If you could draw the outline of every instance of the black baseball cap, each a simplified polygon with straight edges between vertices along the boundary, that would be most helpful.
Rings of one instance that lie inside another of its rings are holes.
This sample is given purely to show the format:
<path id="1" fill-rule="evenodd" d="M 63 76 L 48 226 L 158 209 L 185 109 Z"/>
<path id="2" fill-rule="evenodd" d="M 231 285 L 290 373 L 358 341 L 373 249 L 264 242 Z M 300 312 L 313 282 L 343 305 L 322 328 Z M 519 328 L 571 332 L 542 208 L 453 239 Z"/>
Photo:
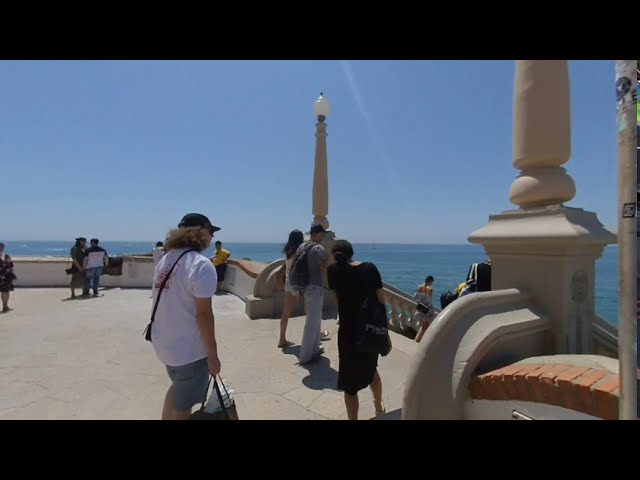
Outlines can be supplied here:
<path id="1" fill-rule="evenodd" d="M 314 234 L 321 233 L 325 233 L 326 231 L 324 227 L 320 224 L 313 224 L 310 229 L 309 234 L 313 235 Z"/>
<path id="2" fill-rule="evenodd" d="M 205 215 L 197 213 L 188 213 L 183 217 L 177 227 L 199 227 L 208 228 L 212 233 L 221 230 L 219 227 L 213 225 L 209 219 Z"/>
<path id="3" fill-rule="evenodd" d="M 86 243 L 87 239 L 84 237 L 79 237 L 74 240 L 79 241 L 85 241 Z"/>

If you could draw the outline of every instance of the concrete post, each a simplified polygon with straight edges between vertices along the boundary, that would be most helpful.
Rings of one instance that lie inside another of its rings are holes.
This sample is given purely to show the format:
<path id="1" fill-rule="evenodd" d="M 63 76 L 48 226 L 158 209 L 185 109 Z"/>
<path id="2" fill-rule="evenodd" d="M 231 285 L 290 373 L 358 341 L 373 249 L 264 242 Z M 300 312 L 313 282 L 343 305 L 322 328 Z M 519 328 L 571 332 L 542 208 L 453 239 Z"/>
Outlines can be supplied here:
<path id="1" fill-rule="evenodd" d="M 492 290 L 517 288 L 531 292 L 534 300 L 552 320 L 553 352 L 571 354 L 590 353 L 594 307 L 595 262 L 607 244 L 615 243 L 616 237 L 602 226 L 595 213 L 563 206 L 576 195 L 574 182 L 561 166 L 570 159 L 570 103 L 567 61 L 521 61 L 516 62 L 514 98 L 514 166 L 521 172 L 510 188 L 509 199 L 520 208 L 490 216 L 489 223 L 469 236 L 469 242 L 483 244 L 492 262 Z"/>
<path id="2" fill-rule="evenodd" d="M 327 124 L 320 118 L 316 125 L 316 141 L 313 185 L 313 214 L 314 216 L 313 223 L 319 223 L 328 231 L 329 223 L 327 218 L 328 212 L 328 177 L 327 154 L 326 140 L 327 134 L 326 130 Z"/>
<path id="3" fill-rule="evenodd" d="M 637 91 L 633 82 L 636 78 L 637 60 L 617 60 L 616 65 L 616 83 L 618 139 L 619 216 L 618 224 L 619 258 L 619 354 L 621 385 L 620 390 L 620 419 L 638 419 L 637 390 L 637 317 L 636 313 L 637 287 L 637 234 L 636 199 L 633 179 L 637 179 L 637 135 L 635 123 L 637 99 Z"/>

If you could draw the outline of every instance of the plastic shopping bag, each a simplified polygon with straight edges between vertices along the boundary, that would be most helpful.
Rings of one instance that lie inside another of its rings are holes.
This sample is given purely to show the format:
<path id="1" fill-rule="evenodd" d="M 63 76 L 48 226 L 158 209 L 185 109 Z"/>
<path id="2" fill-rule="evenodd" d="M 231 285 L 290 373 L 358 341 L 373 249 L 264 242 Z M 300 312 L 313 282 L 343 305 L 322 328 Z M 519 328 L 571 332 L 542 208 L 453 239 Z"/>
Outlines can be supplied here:
<path id="1" fill-rule="evenodd" d="M 234 390 L 230 389 L 224 379 L 220 378 L 219 383 L 220 391 L 224 404 L 225 408 L 230 408 L 234 403 L 233 398 Z M 218 411 L 222 410 L 222 406 L 220 405 L 220 401 L 216 392 L 212 390 L 212 391 L 209 395 L 209 397 L 204 409 L 205 413 L 214 413 Z"/>

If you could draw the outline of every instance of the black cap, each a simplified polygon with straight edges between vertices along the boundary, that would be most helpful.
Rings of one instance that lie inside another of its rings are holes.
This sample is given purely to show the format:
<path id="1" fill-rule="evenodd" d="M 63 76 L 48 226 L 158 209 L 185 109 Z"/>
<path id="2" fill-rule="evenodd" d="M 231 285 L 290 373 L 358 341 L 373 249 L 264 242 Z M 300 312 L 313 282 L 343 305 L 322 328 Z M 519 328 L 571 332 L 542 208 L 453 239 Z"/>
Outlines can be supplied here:
<path id="1" fill-rule="evenodd" d="M 213 232 L 221 230 L 219 227 L 213 225 L 208 218 L 204 215 L 197 213 L 187 213 L 182 219 L 178 225 L 178 227 L 200 227 L 209 228 Z"/>
<path id="2" fill-rule="evenodd" d="M 309 234 L 311 235 L 319 233 L 323 233 L 326 232 L 325 228 L 320 224 L 313 224 L 310 229 Z"/>
<path id="3" fill-rule="evenodd" d="M 74 240 L 76 241 L 85 241 L 85 243 L 87 239 L 84 237 L 79 237 Z"/>

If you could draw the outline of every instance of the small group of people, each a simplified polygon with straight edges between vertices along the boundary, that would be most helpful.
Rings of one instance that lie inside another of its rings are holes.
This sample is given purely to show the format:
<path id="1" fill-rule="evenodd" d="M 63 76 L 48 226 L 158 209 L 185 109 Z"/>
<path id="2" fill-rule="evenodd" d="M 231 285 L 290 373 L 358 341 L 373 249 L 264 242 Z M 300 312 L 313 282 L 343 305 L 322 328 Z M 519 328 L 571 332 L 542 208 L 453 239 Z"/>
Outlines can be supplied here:
<path id="1" fill-rule="evenodd" d="M 98 298 L 99 292 L 100 277 L 103 273 L 104 268 L 108 266 L 109 258 L 106 250 L 99 245 L 99 239 L 93 237 L 90 241 L 90 247 L 87 249 L 87 239 L 84 237 L 79 237 L 75 239 L 75 244 L 70 250 L 70 255 L 72 262 L 72 266 L 66 272 L 71 275 L 71 281 L 70 285 L 71 293 L 70 299 L 77 299 L 75 289 L 82 289 L 82 293 L 81 297 L 85 298 L 91 295 L 91 290 L 93 290 L 93 296 Z"/>
<path id="2" fill-rule="evenodd" d="M 5 244 L 0 242 L 0 294 L 2 302 L 2 313 L 8 313 L 11 309 L 9 305 L 10 292 L 14 290 L 14 282 L 17 278 L 14 272 L 14 265 L 10 256 L 5 251 Z"/>
<path id="3" fill-rule="evenodd" d="M 210 376 L 218 375 L 221 368 L 215 330 L 215 322 L 212 301 L 219 284 L 218 274 L 213 262 L 202 254 L 210 245 L 215 233 L 220 230 L 202 213 L 188 213 L 168 235 L 164 246 L 165 252 L 158 260 L 154 273 L 153 303 L 149 337 L 157 357 L 165 366 L 171 385 L 165 396 L 162 419 L 190 419 L 192 407 L 205 400 Z M 309 239 L 306 243 L 300 231 L 291 232 L 285 251 L 288 268 L 293 264 L 292 256 L 308 250 L 306 257 L 309 269 L 308 283 L 302 292 L 295 289 L 287 279 L 287 309 L 281 320 L 282 324 L 279 346 L 291 345 L 286 339 L 286 327 L 293 303 L 303 296 L 307 314 L 300 353 L 300 364 L 306 364 L 318 359 L 323 352 L 320 343 L 327 332 L 320 331 L 325 287 L 323 281 L 326 274 L 328 289 L 336 295 L 340 320 L 338 334 L 339 367 L 337 388 L 343 391 L 348 418 L 357 420 L 359 407 L 358 392 L 369 386 L 373 394 L 376 416 L 385 412 L 382 396 L 382 383 L 377 368 L 378 354 L 360 352 L 356 346 L 359 310 L 365 298 L 372 298 L 383 304 L 382 281 L 378 269 L 372 263 L 355 261 L 353 248 L 347 240 L 336 241 L 331 251 L 334 261 L 331 265 L 321 244 L 326 230 L 322 225 L 312 225 Z M 221 244 L 216 250 L 218 258 L 228 259 L 230 254 L 221 253 Z"/>
<path id="4" fill-rule="evenodd" d="M 358 392 L 368 386 L 372 391 L 376 416 L 385 412 L 382 396 L 382 381 L 377 370 L 378 354 L 360 351 L 357 346 L 360 330 L 360 310 L 365 299 L 370 298 L 384 305 L 383 285 L 379 271 L 373 263 L 356 261 L 352 245 L 346 240 L 337 240 L 330 251 L 334 260 L 331 265 L 322 243 L 326 232 L 322 224 L 313 224 L 309 232 L 309 240 L 305 242 L 301 230 L 295 230 L 290 233 L 288 241 L 283 250 L 285 257 L 285 301 L 281 319 L 278 347 L 283 348 L 293 344 L 285 338 L 288 322 L 296 303 L 302 299 L 304 303 L 306 316 L 299 358 L 301 365 L 309 364 L 320 357 L 324 352 L 320 342 L 329 339 L 329 332 L 321 330 L 321 323 L 325 290 L 332 292 L 337 299 L 339 320 L 338 337 L 338 352 L 339 360 L 337 389 L 343 391 L 348 420 L 357 420 L 359 408 Z M 294 263 L 305 252 L 309 274 L 307 283 L 302 292 L 291 283 L 291 271 Z"/>

